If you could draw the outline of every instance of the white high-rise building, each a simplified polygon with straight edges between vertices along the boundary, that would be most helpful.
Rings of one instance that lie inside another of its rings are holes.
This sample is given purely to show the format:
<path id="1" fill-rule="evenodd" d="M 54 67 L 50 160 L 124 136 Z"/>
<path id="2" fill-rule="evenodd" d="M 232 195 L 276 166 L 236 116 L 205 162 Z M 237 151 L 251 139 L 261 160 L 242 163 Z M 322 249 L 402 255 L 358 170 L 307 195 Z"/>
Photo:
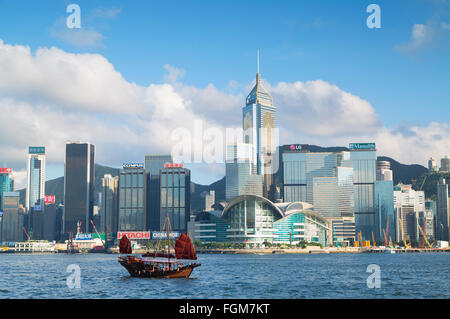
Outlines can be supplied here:
<path id="1" fill-rule="evenodd" d="M 377 165 L 376 178 L 377 181 L 392 181 L 393 179 L 393 173 L 391 169 L 390 168 L 390 162 L 388 161 L 377 161 Z"/>
<path id="2" fill-rule="evenodd" d="M 27 175 L 26 198 L 26 202 L 25 204 L 27 211 L 28 209 L 40 206 L 42 210 L 44 208 L 45 190 L 45 147 L 42 146 L 38 147 L 29 147 L 27 166 Z"/>
<path id="3" fill-rule="evenodd" d="M 215 192 L 214 190 L 210 190 L 205 196 L 205 211 L 211 211 L 213 210 L 212 206 L 214 205 L 215 201 Z"/>
<path id="4" fill-rule="evenodd" d="M 419 233 L 418 224 L 419 216 L 424 214 L 426 210 L 425 207 L 425 196 L 424 191 L 417 191 L 413 190 L 411 185 L 407 185 L 399 184 L 394 187 L 394 202 L 396 221 L 396 240 L 399 241 L 406 240 L 406 241 L 419 239 Z"/>
<path id="5" fill-rule="evenodd" d="M 428 168 L 430 172 L 434 172 L 437 171 L 437 161 L 432 157 L 431 157 L 428 162 Z"/>
<path id="6" fill-rule="evenodd" d="M 441 159 L 441 164 L 440 171 L 443 172 L 450 172 L 450 158 L 447 156 L 445 156 L 445 157 Z"/>

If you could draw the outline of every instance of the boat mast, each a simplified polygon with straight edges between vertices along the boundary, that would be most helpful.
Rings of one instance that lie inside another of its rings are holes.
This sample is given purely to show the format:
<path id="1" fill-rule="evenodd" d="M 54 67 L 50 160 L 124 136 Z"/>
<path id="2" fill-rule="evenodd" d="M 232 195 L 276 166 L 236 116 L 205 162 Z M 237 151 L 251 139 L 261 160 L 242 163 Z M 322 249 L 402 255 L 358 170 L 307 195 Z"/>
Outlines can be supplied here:
<path id="1" fill-rule="evenodd" d="M 168 215 L 168 213 L 166 213 L 166 227 L 167 231 L 168 247 L 168 261 L 170 261 L 170 238 L 169 231 L 170 223 Z"/>

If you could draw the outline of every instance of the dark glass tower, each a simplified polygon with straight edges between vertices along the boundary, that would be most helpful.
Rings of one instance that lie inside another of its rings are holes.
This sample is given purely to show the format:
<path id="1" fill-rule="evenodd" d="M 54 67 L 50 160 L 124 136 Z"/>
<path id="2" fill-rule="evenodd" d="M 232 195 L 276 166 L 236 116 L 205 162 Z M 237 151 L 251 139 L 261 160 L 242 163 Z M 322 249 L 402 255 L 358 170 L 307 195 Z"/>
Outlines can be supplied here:
<path id="1" fill-rule="evenodd" d="M 132 167 L 128 168 L 125 168 L 120 171 L 119 184 L 119 231 L 142 231 L 147 230 L 147 200 L 148 178 L 148 172 L 142 167 Z"/>
<path id="2" fill-rule="evenodd" d="M 70 142 L 66 144 L 64 186 L 64 204 L 63 227 L 63 236 L 67 237 L 69 232 L 76 233 L 78 220 L 82 222 L 82 230 L 85 232 L 92 232 L 93 230 L 90 221 L 93 217 L 94 189 L 94 145 L 88 143 Z"/>
<path id="3" fill-rule="evenodd" d="M 187 223 L 190 218 L 190 170 L 181 167 L 181 165 L 173 164 L 167 164 L 165 168 L 161 170 L 160 179 L 160 197 L 161 201 L 160 212 L 160 230 L 164 230 L 164 222 L 166 214 L 169 216 L 171 227 L 174 231 L 187 231 Z"/>
<path id="4" fill-rule="evenodd" d="M 149 173 L 149 195 L 148 210 L 147 229 L 154 231 L 159 231 L 161 226 L 160 225 L 160 200 L 161 202 L 160 193 L 160 173 L 167 163 L 169 164 L 173 163 L 172 156 L 170 155 L 145 155 L 145 168 Z"/>

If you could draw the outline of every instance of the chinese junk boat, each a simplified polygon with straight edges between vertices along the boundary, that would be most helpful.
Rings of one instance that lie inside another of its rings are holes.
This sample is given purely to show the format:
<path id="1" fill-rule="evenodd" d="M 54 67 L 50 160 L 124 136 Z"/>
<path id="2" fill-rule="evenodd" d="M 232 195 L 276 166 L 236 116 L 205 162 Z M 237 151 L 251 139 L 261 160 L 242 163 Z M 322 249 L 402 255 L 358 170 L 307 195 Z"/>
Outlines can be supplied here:
<path id="1" fill-rule="evenodd" d="M 172 278 L 188 278 L 191 274 L 194 268 L 201 265 L 198 263 L 192 263 L 191 260 L 197 260 L 197 257 L 194 246 L 190 238 L 183 232 L 180 237 L 176 239 L 175 248 L 175 255 L 170 252 L 170 248 L 169 227 L 167 227 L 168 250 L 165 252 L 158 251 L 159 241 L 155 252 L 148 252 L 142 255 L 132 255 L 131 243 L 125 235 L 120 239 L 119 249 L 121 254 L 127 254 L 127 256 L 120 256 L 118 261 L 122 266 L 126 268 L 129 273 L 132 277 Z M 169 220 L 166 215 L 166 225 L 169 226 Z M 190 260 L 186 264 L 182 260 Z"/>

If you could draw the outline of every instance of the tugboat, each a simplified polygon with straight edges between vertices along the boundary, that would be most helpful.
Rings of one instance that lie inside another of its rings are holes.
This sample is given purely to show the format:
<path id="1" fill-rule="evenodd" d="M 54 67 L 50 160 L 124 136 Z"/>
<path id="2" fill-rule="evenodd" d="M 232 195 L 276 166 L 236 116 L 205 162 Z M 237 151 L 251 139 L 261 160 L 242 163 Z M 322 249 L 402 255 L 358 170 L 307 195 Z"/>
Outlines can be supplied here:
<path id="1" fill-rule="evenodd" d="M 176 239 L 176 242 L 174 247 L 175 255 L 170 252 L 170 222 L 167 214 L 166 217 L 166 223 L 168 246 L 167 252 L 158 251 L 159 241 L 154 252 L 148 252 L 140 256 L 132 255 L 131 243 L 125 235 L 121 239 L 119 245 L 119 250 L 121 254 L 128 254 L 125 256 L 120 256 L 118 261 L 129 273 L 133 277 L 168 278 L 189 278 L 194 268 L 198 267 L 202 264 L 196 263 L 192 263 L 191 260 L 197 260 L 197 257 L 194 246 L 190 238 L 183 232 L 180 237 Z M 183 262 L 183 260 L 188 260 L 188 263 Z"/>

